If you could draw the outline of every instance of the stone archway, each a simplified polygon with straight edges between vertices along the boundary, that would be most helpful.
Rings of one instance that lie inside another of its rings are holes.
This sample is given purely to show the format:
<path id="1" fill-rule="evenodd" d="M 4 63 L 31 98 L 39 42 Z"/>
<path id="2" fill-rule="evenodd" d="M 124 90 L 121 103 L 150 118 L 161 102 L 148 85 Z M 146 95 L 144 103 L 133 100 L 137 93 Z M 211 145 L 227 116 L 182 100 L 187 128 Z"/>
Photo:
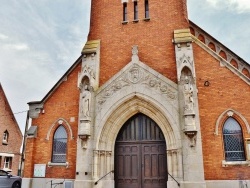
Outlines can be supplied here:
<path id="1" fill-rule="evenodd" d="M 103 175 L 113 170 L 114 170 L 114 153 L 116 138 L 121 128 L 126 121 L 134 115 L 138 113 L 143 113 L 154 121 L 159 127 L 162 131 L 164 138 L 167 143 L 167 151 L 166 151 L 168 163 L 168 168 L 170 173 L 176 177 L 182 177 L 182 168 L 181 145 L 181 137 L 180 132 L 181 132 L 174 116 L 170 111 L 166 110 L 165 106 L 151 98 L 137 92 L 136 95 L 134 94 L 129 95 L 118 102 L 112 107 L 109 112 L 105 114 L 102 119 L 99 120 L 99 122 L 104 122 L 98 126 L 102 127 L 95 137 L 96 142 L 94 154 L 93 174 L 95 179 L 97 179 Z M 114 177 L 110 176 L 109 183 L 104 185 L 114 187 Z"/>

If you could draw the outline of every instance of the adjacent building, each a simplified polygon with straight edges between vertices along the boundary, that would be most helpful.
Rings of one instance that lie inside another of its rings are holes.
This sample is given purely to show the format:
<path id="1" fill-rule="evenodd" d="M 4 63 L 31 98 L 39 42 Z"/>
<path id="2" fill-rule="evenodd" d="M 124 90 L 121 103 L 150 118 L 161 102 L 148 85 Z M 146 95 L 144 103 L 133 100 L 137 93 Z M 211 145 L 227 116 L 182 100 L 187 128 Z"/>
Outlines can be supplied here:
<path id="1" fill-rule="evenodd" d="M 236 54 L 188 19 L 186 0 L 139 0 L 92 0 L 89 38 L 82 50 L 81 55 L 42 100 L 29 102 L 29 116 L 32 120 L 26 139 L 26 144 L 23 188 L 35 188 L 50 187 L 52 183 L 62 183 L 61 186 L 79 188 L 129 188 L 225 188 L 237 188 L 250 185 L 249 155 L 250 141 L 250 86 L 250 66 Z"/>
<path id="2" fill-rule="evenodd" d="M 21 159 L 21 153 L 20 151 L 22 143 L 22 134 L 17 122 L 12 111 L 6 96 L 3 89 L 2 85 L 0 83 L 0 169 L 2 169 L 11 172 L 11 174 L 16 175 L 18 174 L 19 167 Z"/>

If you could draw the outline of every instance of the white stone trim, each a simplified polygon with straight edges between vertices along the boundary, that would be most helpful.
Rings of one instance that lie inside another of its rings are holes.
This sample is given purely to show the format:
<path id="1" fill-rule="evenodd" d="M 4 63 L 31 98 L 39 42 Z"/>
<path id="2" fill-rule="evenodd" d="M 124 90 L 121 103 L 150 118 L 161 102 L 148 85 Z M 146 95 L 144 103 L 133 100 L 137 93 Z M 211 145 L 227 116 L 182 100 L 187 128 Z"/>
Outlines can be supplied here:
<path id="1" fill-rule="evenodd" d="M 4 168 L 2 169 L 8 172 L 12 172 L 12 169 L 6 168 Z"/>
<path id="2" fill-rule="evenodd" d="M 171 117 L 171 112 L 167 112 L 168 115 L 162 112 L 162 107 L 157 107 L 152 103 L 155 103 L 152 98 L 150 98 L 144 94 L 138 93 L 135 92 L 117 102 L 113 105 L 111 110 L 103 119 L 103 125 L 101 125 L 102 129 L 98 134 L 97 139 L 99 142 L 96 143 L 96 148 L 101 149 L 112 150 L 115 144 L 116 137 L 119 131 L 126 121 L 131 117 L 139 112 L 145 114 L 156 122 L 163 132 L 164 135 L 167 142 L 167 150 L 177 149 L 181 147 L 181 144 L 176 140 L 181 140 L 181 136 L 178 134 L 174 134 L 180 132 L 179 127 L 170 125 L 178 125 L 176 121 Z M 107 149 L 107 146 L 103 148 L 103 143 L 108 140 L 113 142 L 112 143 Z M 169 119 L 165 118 L 169 116 Z"/>
<path id="3" fill-rule="evenodd" d="M 191 35 L 191 36 L 195 43 L 205 50 L 206 51 L 216 59 L 217 59 L 220 64 L 220 66 L 225 66 L 227 68 L 239 77 L 249 85 L 250 85 L 250 79 L 241 72 L 240 73 L 240 69 L 235 68 L 235 67 L 228 62 L 228 61 L 223 58 L 209 47 L 197 38 L 195 36 Z"/>
<path id="4" fill-rule="evenodd" d="M 14 154 L 8 153 L 0 153 L 0 156 L 7 157 L 14 157 Z"/>
<path id="5" fill-rule="evenodd" d="M 175 110 L 172 108 L 172 112 L 167 111 L 164 107 L 164 104 L 155 104 L 158 102 L 143 93 L 135 92 L 117 101 L 113 99 L 113 104 L 109 110 L 104 117 L 96 122 L 100 127 L 95 139 L 97 141 L 95 146 L 96 150 L 101 150 L 110 151 L 111 155 L 109 159 L 109 167 L 104 167 L 107 168 L 114 169 L 114 150 L 116 138 L 121 128 L 128 119 L 139 112 L 145 114 L 156 122 L 162 131 L 166 141 L 167 149 L 172 150 L 179 150 L 181 147 L 181 130 L 179 129 L 178 118 L 174 119 L 172 114 Z M 176 176 L 174 177 L 182 177 L 182 158 L 178 157 L 180 155 L 172 156 L 173 164 L 169 163 L 168 165 L 174 165 L 173 171 Z M 101 174 L 105 174 L 106 170 L 103 171 L 100 167 L 98 162 L 98 158 L 94 158 L 94 178 L 98 178 Z M 100 174 L 100 169 L 102 171 Z"/>
<path id="6" fill-rule="evenodd" d="M 65 166 L 67 169 L 69 166 L 69 162 L 62 163 L 58 163 L 48 162 L 48 167 L 57 166 Z"/>
<path id="7" fill-rule="evenodd" d="M 230 117 L 231 115 L 232 117 L 234 113 L 241 118 L 241 119 L 244 123 L 245 127 L 246 126 L 248 134 L 250 134 L 250 128 L 249 124 L 245 118 L 238 112 L 230 108 L 226 110 L 218 117 L 218 118 L 215 125 L 215 130 L 214 134 L 217 135 L 219 135 L 219 131 L 218 130 L 222 119 L 225 114 L 226 114 Z"/>
<path id="8" fill-rule="evenodd" d="M 48 141 L 52 130 L 54 127 L 60 125 L 58 124 L 62 124 L 65 125 L 68 129 L 70 133 L 70 136 L 71 140 L 74 139 L 73 133 L 70 125 L 64 118 L 60 118 L 54 122 L 50 127 L 46 137 L 46 141 L 47 139 Z"/>
<path id="9" fill-rule="evenodd" d="M 222 167 L 237 166 L 250 166 L 250 161 L 228 161 L 222 160 Z"/>
<path id="10" fill-rule="evenodd" d="M 173 82 L 141 62 L 139 60 L 137 47 L 133 46 L 131 62 L 129 63 L 108 81 L 99 88 L 96 94 L 94 135 L 93 136 L 94 143 L 93 147 L 94 151 L 101 151 L 101 153 L 110 152 L 110 156 L 106 157 L 98 153 L 94 152 L 93 165 L 93 177 L 97 179 L 108 172 L 109 169 L 114 169 L 114 150 L 116 138 L 121 128 L 129 118 L 138 113 L 142 113 L 149 117 L 156 122 L 162 131 L 166 141 L 167 146 L 167 150 L 181 151 L 182 145 L 181 137 L 182 133 L 179 120 L 178 88 L 176 83 Z M 173 173 L 177 177 L 181 179 L 183 175 L 182 171 L 182 161 L 181 152 L 178 152 L 170 157 L 171 161 L 168 165 L 172 165 Z M 105 164 L 100 161 L 106 161 Z"/>

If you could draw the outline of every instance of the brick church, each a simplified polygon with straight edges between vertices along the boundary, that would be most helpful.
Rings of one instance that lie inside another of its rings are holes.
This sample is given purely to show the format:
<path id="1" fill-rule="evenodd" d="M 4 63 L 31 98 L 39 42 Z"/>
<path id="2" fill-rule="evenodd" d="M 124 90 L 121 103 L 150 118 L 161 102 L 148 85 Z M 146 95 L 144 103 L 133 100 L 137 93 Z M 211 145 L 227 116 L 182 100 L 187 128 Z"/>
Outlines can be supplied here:
<path id="1" fill-rule="evenodd" d="M 188 20 L 186 0 L 120 0 L 116 1 L 106 0 L 92 0 L 90 28 L 88 39 L 82 50 L 81 55 L 42 100 L 29 102 L 29 117 L 33 120 L 26 136 L 25 163 L 23 171 L 23 188 L 49 188 L 55 186 L 69 188 L 215 188 L 238 188 L 250 186 L 250 110 L 250 65 L 194 23 Z"/>

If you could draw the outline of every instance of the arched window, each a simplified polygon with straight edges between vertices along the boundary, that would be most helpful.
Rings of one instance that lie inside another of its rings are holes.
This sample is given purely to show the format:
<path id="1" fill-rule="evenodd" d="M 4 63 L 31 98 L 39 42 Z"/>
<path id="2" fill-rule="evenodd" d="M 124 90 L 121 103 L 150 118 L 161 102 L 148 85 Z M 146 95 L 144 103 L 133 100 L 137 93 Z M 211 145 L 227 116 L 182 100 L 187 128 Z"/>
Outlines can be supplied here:
<path id="1" fill-rule="evenodd" d="M 65 128 L 63 127 L 65 126 L 60 125 L 55 132 L 53 139 L 53 147 L 52 162 L 57 163 L 62 163 L 66 162 L 66 158 L 67 144 L 67 133 Z"/>
<path id="2" fill-rule="evenodd" d="M 242 131 L 241 127 L 237 121 L 234 118 L 230 117 L 226 120 L 226 121 L 223 128 L 224 149 L 225 151 L 225 160 L 228 161 L 245 161 L 245 156 L 243 138 Z"/>

